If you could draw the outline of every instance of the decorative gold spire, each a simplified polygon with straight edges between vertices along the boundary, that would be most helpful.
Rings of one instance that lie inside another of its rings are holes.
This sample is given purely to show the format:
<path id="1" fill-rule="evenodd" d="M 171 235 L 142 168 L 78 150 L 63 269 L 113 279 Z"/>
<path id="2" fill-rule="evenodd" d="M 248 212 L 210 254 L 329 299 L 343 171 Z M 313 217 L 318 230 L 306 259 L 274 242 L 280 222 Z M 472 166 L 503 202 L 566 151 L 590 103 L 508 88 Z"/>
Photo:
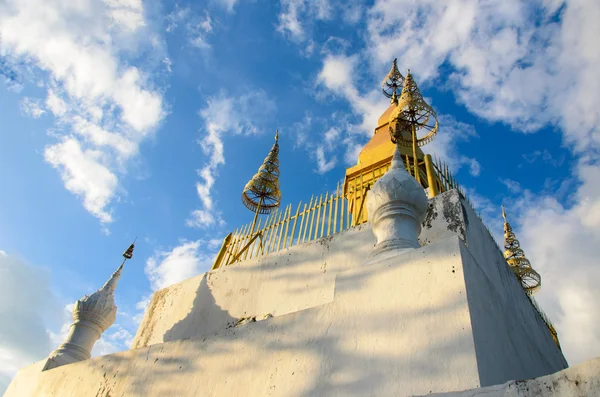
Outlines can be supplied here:
<path id="1" fill-rule="evenodd" d="M 398 104 L 398 95 L 400 92 L 404 83 L 404 78 L 400 72 L 397 67 L 397 59 L 394 59 L 392 66 L 389 72 L 384 79 L 382 83 L 382 92 L 386 97 L 391 99 L 391 103 Z"/>
<path id="2" fill-rule="evenodd" d="M 253 232 L 258 214 L 268 214 L 280 206 L 281 194 L 279 188 L 279 164 L 278 155 L 279 151 L 278 140 L 278 130 L 275 137 L 275 143 L 256 174 L 252 178 L 245 186 L 242 195 L 242 201 L 245 206 L 252 211 L 255 212 L 255 216 L 251 233 Z"/>
<path id="3" fill-rule="evenodd" d="M 123 254 L 123 257 L 126 259 L 130 259 L 132 258 L 136 240 L 137 240 L 137 236 L 134 240 L 134 241 L 129 247 Z"/>
<path id="4" fill-rule="evenodd" d="M 438 122 L 437 115 L 433 108 L 425 102 L 409 70 L 408 69 L 401 95 L 396 108 L 390 115 L 389 130 L 392 142 L 404 146 L 412 146 L 415 172 L 415 177 L 420 183 L 420 178 L 418 170 L 417 147 L 423 146 L 433 140 L 438 130 Z M 418 137 L 419 131 L 425 131 L 425 136 Z"/>
<path id="5" fill-rule="evenodd" d="M 502 206 L 502 215 L 504 219 L 504 247 L 505 249 L 504 256 L 507 262 L 521 283 L 522 287 L 528 295 L 533 295 L 541 288 L 541 277 L 531 266 L 530 262 L 525 256 L 524 251 L 520 248 L 520 244 L 507 220 L 504 206 Z"/>

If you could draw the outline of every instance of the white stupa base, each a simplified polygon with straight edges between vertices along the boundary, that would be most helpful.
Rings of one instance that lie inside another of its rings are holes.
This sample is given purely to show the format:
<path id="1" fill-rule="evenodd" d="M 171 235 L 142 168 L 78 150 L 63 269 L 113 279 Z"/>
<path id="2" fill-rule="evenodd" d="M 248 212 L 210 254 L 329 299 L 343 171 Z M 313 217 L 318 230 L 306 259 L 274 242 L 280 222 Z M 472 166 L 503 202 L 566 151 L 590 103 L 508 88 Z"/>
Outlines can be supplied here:
<path id="1" fill-rule="evenodd" d="M 197 395 L 250 396 L 305 396 L 320 395 L 365 396 L 415 395 L 470 389 L 514 379 L 539 376 L 564 368 L 566 364 L 550 335 L 534 317 L 531 306 L 516 279 L 504 280 L 516 290 L 501 298 L 459 238 L 454 237 L 367 265 L 363 265 L 338 273 L 335 278 L 333 300 L 329 303 L 288 314 L 226 327 L 206 337 L 168 342 L 84 361 L 42 372 L 36 366 L 23 369 L 7 391 L 6 397 L 43 395 L 95 395 L 99 392 L 130 396 L 193 396 Z M 194 327 L 184 319 L 173 327 Z M 531 321 L 527 329 L 519 321 L 523 316 Z M 213 301 L 214 311 L 220 311 L 219 306 Z"/>

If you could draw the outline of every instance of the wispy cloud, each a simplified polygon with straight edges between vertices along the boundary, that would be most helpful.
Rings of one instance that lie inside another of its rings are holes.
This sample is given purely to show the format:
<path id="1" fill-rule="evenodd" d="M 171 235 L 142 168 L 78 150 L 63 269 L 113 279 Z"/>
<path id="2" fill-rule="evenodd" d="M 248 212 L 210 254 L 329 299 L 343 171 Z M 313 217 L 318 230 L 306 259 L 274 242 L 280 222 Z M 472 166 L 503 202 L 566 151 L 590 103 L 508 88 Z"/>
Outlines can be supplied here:
<path id="1" fill-rule="evenodd" d="M 169 286 L 210 270 L 215 255 L 222 240 L 197 240 L 195 241 L 183 241 L 181 245 L 175 247 L 169 251 L 158 251 L 151 257 L 147 260 L 145 272 L 149 279 L 153 290 L 155 291 Z"/>
<path id="2" fill-rule="evenodd" d="M 21 106 L 21 110 L 27 115 L 35 119 L 39 118 L 46 112 L 43 108 L 40 98 L 32 98 L 26 97 L 21 100 L 20 104 Z"/>
<path id="3" fill-rule="evenodd" d="M 445 63 L 454 69 L 448 84 L 470 111 L 489 120 L 505 122 L 522 131 L 534 131 L 548 124 L 556 124 L 563 128 L 565 140 L 579 150 L 584 150 L 588 144 L 599 145 L 600 135 L 596 133 L 600 118 L 597 110 L 600 106 L 600 76 L 597 72 L 600 56 L 596 48 L 595 38 L 600 34 L 600 28 L 595 21 L 600 13 L 600 4 L 593 1 L 563 1 L 539 3 L 469 1 L 440 2 L 436 1 L 406 2 L 402 0 L 382 0 L 375 3 L 368 15 L 368 46 L 370 58 L 378 65 L 384 65 L 397 56 L 400 64 L 417 71 L 424 81 L 437 77 L 440 66 Z"/>
<path id="4" fill-rule="evenodd" d="M 199 15 L 192 11 L 190 7 L 182 7 L 178 4 L 176 4 L 172 11 L 165 17 L 167 32 L 175 32 L 179 27 L 181 25 L 186 35 L 188 44 L 194 47 L 207 49 L 211 47 L 208 41 L 208 36 L 213 32 L 213 20 L 207 10 L 204 11 L 203 15 Z"/>
<path id="5" fill-rule="evenodd" d="M 9 0 L 9 6 L 0 9 L 0 31 L 2 51 L 13 59 L 47 72 L 49 77 L 43 84 L 47 91 L 46 109 L 37 101 L 38 108 L 27 107 L 33 116 L 47 110 L 56 118 L 56 126 L 52 131 L 59 141 L 45 149 L 45 159 L 60 172 L 66 188 L 81 198 L 86 209 L 104 223 L 112 222 L 113 217 L 109 206 L 116 196 L 118 185 L 117 173 L 124 173 L 127 161 L 136 154 L 140 143 L 157 127 L 165 113 L 161 94 L 153 86 L 150 76 L 123 59 L 121 49 L 131 51 L 134 44 L 141 50 L 150 45 L 139 32 L 147 27 L 142 4 L 139 0 L 120 1 L 116 0 L 107 1 L 95 0 L 82 5 L 57 1 L 32 0 L 27 2 Z"/>
<path id="6" fill-rule="evenodd" d="M 223 222 L 219 212 L 214 205 L 212 190 L 215 182 L 219 167 L 225 164 L 225 157 L 224 146 L 222 138 L 224 134 L 257 134 L 259 130 L 256 123 L 261 123 L 275 112 L 275 102 L 268 97 L 264 91 L 254 91 L 238 97 L 228 96 L 224 93 L 208 98 L 206 107 L 200 110 L 199 115 L 203 119 L 204 125 L 199 143 L 207 159 L 205 165 L 197 172 L 201 179 L 196 185 L 196 189 L 201 202 L 201 208 L 194 210 L 186 222 L 189 227 L 204 227 Z"/>
<path id="7" fill-rule="evenodd" d="M 554 195 L 538 195 L 526 190 L 518 192 L 511 203 L 514 223 L 518 225 L 516 232 L 522 247 L 535 268 L 542 276 L 542 288 L 536 298 L 556 325 L 564 352 L 572 365 L 598 355 L 600 350 L 600 292 L 597 287 L 600 282 L 600 271 L 597 265 L 597 248 L 600 243 L 600 190 L 597 183 L 600 177 L 600 166 L 583 160 L 578 164 L 576 175 L 578 187 L 572 191 L 568 201 L 575 204 L 571 206 L 566 206 L 557 201 Z"/>

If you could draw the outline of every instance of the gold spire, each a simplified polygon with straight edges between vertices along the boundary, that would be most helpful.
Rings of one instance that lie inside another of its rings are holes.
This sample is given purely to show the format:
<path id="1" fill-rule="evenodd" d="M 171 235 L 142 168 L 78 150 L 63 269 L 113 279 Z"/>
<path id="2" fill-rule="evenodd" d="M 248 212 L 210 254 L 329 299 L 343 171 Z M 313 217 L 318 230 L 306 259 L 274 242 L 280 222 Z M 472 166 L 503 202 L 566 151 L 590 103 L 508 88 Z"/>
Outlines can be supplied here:
<path id="1" fill-rule="evenodd" d="M 541 277 L 531 266 L 530 262 L 525 256 L 524 251 L 520 248 L 520 244 L 513 231 L 507 219 L 504 207 L 502 205 L 502 215 L 504 219 L 504 247 L 505 249 L 504 256 L 507 262 L 521 283 L 522 287 L 528 295 L 533 295 L 541 288 Z"/>
<path id="2" fill-rule="evenodd" d="M 275 139 L 275 143 L 256 174 L 252 178 L 245 186 L 242 195 L 242 203 L 249 209 L 255 213 L 251 235 L 253 232 L 258 214 L 268 214 L 280 206 L 281 194 L 279 188 L 279 164 L 278 155 L 279 151 L 278 140 L 278 131 L 276 131 Z"/>
<path id="3" fill-rule="evenodd" d="M 420 183 L 420 177 L 418 171 L 417 146 L 423 146 L 433 140 L 438 130 L 438 122 L 437 115 L 433 108 L 425 102 L 420 92 L 418 87 L 411 74 L 409 69 L 405 78 L 401 96 L 396 107 L 390 116 L 389 131 L 392 142 L 404 146 L 412 146 L 415 172 L 415 177 Z M 419 138 L 418 134 L 422 129 L 426 134 Z"/>
<path id="4" fill-rule="evenodd" d="M 123 254 L 123 257 L 126 259 L 130 259 L 132 258 L 136 240 L 137 240 L 137 236 L 134 240 L 134 241 Z"/>
<path id="5" fill-rule="evenodd" d="M 398 104 L 398 98 L 397 96 L 400 92 L 404 83 L 404 78 L 400 72 L 397 67 L 397 59 L 395 58 L 392 65 L 391 69 L 382 82 L 382 92 L 386 97 L 391 99 L 391 103 Z"/>

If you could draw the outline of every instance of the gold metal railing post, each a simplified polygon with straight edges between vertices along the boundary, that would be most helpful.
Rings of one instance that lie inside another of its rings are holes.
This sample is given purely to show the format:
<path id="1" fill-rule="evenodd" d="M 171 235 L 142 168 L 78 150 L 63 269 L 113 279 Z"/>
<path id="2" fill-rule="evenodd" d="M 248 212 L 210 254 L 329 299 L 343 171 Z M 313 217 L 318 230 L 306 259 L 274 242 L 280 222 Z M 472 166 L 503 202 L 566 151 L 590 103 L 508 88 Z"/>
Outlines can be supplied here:
<path id="1" fill-rule="evenodd" d="M 229 233 L 224 239 L 221 247 L 216 257 L 212 267 L 211 270 L 213 270 L 219 268 L 220 266 L 226 251 L 228 245 L 231 239 L 233 233 Z"/>
<path id="2" fill-rule="evenodd" d="M 425 164 L 427 175 L 427 180 L 429 185 L 430 197 L 433 198 L 439 194 L 436 181 L 434 167 L 432 161 L 431 155 L 426 153 L 425 158 Z"/>

